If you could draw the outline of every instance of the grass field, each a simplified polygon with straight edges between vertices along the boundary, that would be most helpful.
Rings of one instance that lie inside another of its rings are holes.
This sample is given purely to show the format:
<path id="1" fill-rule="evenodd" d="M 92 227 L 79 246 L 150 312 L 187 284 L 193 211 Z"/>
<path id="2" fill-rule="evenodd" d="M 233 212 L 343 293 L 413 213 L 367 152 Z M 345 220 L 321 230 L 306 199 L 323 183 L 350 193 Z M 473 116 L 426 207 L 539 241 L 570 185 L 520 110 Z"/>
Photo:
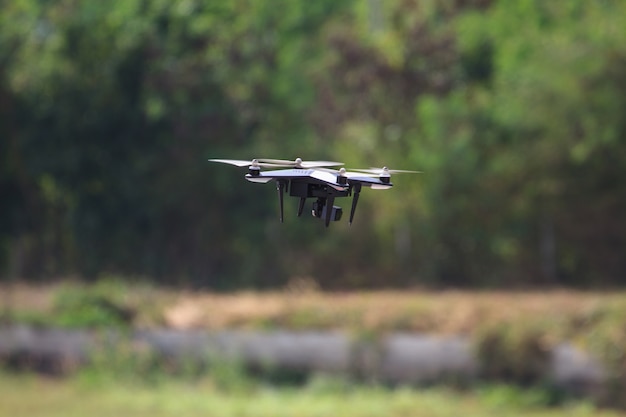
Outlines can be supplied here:
<path id="1" fill-rule="evenodd" d="M 162 381 L 157 384 L 131 383 L 111 380 L 94 383 L 79 377 L 60 379 L 52 379 L 29 375 L 14 375 L 0 374 L 0 416 L 58 417 L 85 416 L 95 417 L 114 416 L 160 417 L 213 416 L 228 417 L 265 416 L 269 417 L 294 416 L 398 417 L 481 416 L 544 416 L 548 417 L 593 416 L 605 417 L 626 415 L 615 411 L 599 410 L 585 402 L 569 403 L 556 409 L 545 406 L 540 392 L 522 391 L 506 387 L 493 387 L 464 392 L 443 388 L 436 388 L 421 390 L 404 388 L 392 389 L 350 385 L 337 381 L 318 379 L 301 388 L 282 388 L 257 385 L 248 385 L 236 389 L 222 390 L 208 379 L 194 382 Z"/>
<path id="2" fill-rule="evenodd" d="M 602 362 L 609 371 L 614 393 L 606 400 L 613 405 L 626 406 L 622 393 L 626 386 L 626 292 L 589 292 L 566 290 L 532 291 L 425 291 L 421 290 L 330 293 L 320 292 L 306 283 L 271 292 L 242 292 L 225 294 L 165 289 L 143 284 L 130 285 L 120 280 L 107 280 L 91 286 L 67 283 L 36 286 L 18 284 L 0 287 L 0 321 L 69 327 L 107 327 L 121 325 L 137 328 L 162 327 L 181 329 L 249 329 L 334 330 L 369 338 L 399 331 L 465 335 L 475 342 L 479 357 L 497 382 L 502 374 L 510 379 L 528 380 L 528 363 L 545 364 L 545 356 L 551 347 L 563 341 L 573 343 Z M 107 384 L 103 390 L 86 389 L 71 379 L 52 381 L 4 376 L 0 382 L 0 396 L 21 400 L 0 401 L 0 415 L 53 415 L 54 409 L 67 410 L 95 407 L 111 411 L 92 415 L 116 415 L 126 407 L 138 415 L 172 415 L 177 406 L 186 408 L 179 415 L 434 415 L 527 415 L 594 415 L 587 406 L 577 406 L 573 410 L 507 407 L 528 394 L 510 395 L 505 391 L 495 391 L 497 395 L 460 394 L 442 390 L 412 391 L 388 391 L 362 387 L 344 392 L 313 392 L 309 389 L 255 390 L 251 393 L 223 392 L 204 385 L 167 384 L 157 387 L 136 386 L 131 389 L 117 384 Z M 31 399 L 24 397 L 40 385 L 52 394 Z M 542 364 L 532 377 L 541 382 Z M 35 407 L 20 414 L 19 407 Z"/>

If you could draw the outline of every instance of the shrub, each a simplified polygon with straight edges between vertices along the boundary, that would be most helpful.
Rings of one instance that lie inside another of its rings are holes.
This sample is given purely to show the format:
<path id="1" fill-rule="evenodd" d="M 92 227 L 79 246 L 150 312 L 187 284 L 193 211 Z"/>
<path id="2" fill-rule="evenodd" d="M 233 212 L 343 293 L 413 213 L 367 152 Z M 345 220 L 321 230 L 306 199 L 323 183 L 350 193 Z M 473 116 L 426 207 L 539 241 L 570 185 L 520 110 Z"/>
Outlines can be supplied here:
<path id="1" fill-rule="evenodd" d="M 582 342 L 587 350 L 595 357 L 601 359 L 608 373 L 608 379 L 605 392 L 600 401 L 604 405 L 615 407 L 626 408 L 626 396 L 623 395 L 626 390 L 626 323 L 622 317 L 618 320 L 610 318 L 599 323 L 582 337 Z"/>
<path id="2" fill-rule="evenodd" d="M 96 285 L 87 287 L 74 285 L 63 287 L 55 297 L 53 311 L 55 324 L 64 327 L 87 327 L 91 328 L 110 327 L 127 327 L 131 325 L 135 314 L 134 310 L 124 304 L 124 288 L 118 284 L 110 281 L 106 281 Z"/>
<path id="3" fill-rule="evenodd" d="M 488 379 L 508 382 L 527 386 L 545 381 L 546 373 L 550 360 L 550 351 L 544 340 L 543 333 L 537 327 L 526 325 L 521 325 L 519 323 L 515 325 L 501 324 L 489 326 L 477 332 L 474 340 L 476 352 L 480 365 L 482 376 Z"/>

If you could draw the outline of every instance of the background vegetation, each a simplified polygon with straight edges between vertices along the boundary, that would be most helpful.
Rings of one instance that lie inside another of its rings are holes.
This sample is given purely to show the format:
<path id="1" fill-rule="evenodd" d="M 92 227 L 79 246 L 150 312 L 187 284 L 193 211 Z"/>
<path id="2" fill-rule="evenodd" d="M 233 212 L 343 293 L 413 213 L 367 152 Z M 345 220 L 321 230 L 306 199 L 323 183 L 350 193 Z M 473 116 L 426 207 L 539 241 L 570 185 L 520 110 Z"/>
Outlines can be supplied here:
<path id="1" fill-rule="evenodd" d="M 626 409 L 624 394 L 626 383 L 626 295 L 622 292 L 609 293 L 571 290 L 522 292 L 496 291 L 426 291 L 320 292 L 299 287 L 282 291 L 246 292 L 219 294 L 214 292 L 169 290 L 149 285 L 129 285 L 123 281 L 110 279 L 87 285 L 72 284 L 0 286 L 0 293 L 10 295 L 0 300 L 0 325 L 29 325 L 36 333 L 38 328 L 73 329 L 85 335 L 99 335 L 108 340 L 89 353 L 85 364 L 80 356 L 45 354 L 54 350 L 30 351 L 17 340 L 5 344 L 0 357 L 0 387 L 9 379 L 14 379 L 14 389 L 28 393 L 33 390 L 23 388 L 29 379 L 15 377 L 33 370 L 53 377 L 63 397 L 84 385 L 103 392 L 92 401 L 110 401 L 115 408 L 120 400 L 115 389 L 126 383 L 134 391 L 152 390 L 153 394 L 176 395 L 179 383 L 209 395 L 234 394 L 233 398 L 223 398 L 225 406 L 245 399 L 243 393 L 263 397 L 267 394 L 290 401 L 293 396 L 306 403 L 321 395 L 333 405 L 339 398 L 325 398 L 324 394 L 380 395 L 379 403 L 393 402 L 397 394 L 409 402 L 429 401 L 419 395 L 426 386 L 439 398 L 447 397 L 461 408 L 471 396 L 479 409 L 503 408 L 512 414 L 538 412 L 544 408 L 558 406 L 566 410 L 584 405 L 580 412 L 591 413 L 598 406 Z M 436 337 L 462 337 L 469 341 L 479 372 L 473 377 L 443 378 L 433 387 L 432 383 L 408 384 L 404 387 L 385 385 L 385 377 L 355 371 L 329 378 L 308 371 L 216 360 L 207 350 L 207 357 L 163 356 L 155 346 L 124 337 L 150 328 L 215 332 L 223 331 L 340 332 L 351 340 L 369 344 L 383 343 L 388 336 L 400 333 L 430 334 Z M 554 380 L 552 352 L 566 342 L 588 356 L 601 375 L 598 383 L 582 380 L 568 388 Z M 45 411 L 48 400 L 32 400 L 23 395 L 4 410 L 10 410 L 21 402 Z M 146 401 L 160 410 L 169 409 L 169 400 L 158 401 L 146 392 Z M 434 414 L 457 411 L 446 409 L 444 400 L 432 403 Z M 61 409 L 72 409 L 73 393 Z M 217 399 L 206 401 L 206 406 L 216 406 Z M 121 338 L 107 339 L 106 334 L 118 334 Z M 360 416 L 361 408 L 349 412 Z"/>
<path id="2" fill-rule="evenodd" d="M 626 4 L 622 1 L 459 0 L 439 1 L 322 0 L 86 1 L 1 0 L 0 5 L 0 252 L 2 277 L 36 279 L 72 275 L 91 280 L 104 273 L 149 277 L 159 282 L 216 288 L 273 287 L 297 277 L 311 277 L 324 288 L 339 288 L 419 285 L 497 287 L 537 285 L 611 286 L 624 284 L 626 265 L 626 140 Z M 420 177 L 396 177 L 393 191 L 365 194 L 353 227 L 337 223 L 327 230 L 315 219 L 295 219 L 295 208 L 288 207 L 287 224 L 279 225 L 273 188 L 246 183 L 236 169 L 207 163 L 209 157 L 254 158 L 296 158 L 344 160 L 349 167 L 387 166 L 425 171 Z"/>

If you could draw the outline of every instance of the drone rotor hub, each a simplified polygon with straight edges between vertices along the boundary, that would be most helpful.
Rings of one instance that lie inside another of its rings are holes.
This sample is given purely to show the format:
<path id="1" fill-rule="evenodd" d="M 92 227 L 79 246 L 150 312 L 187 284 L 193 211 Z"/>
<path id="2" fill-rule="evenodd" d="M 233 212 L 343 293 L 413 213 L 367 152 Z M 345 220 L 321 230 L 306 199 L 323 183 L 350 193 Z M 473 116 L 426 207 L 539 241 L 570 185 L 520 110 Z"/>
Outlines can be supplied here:
<path id="1" fill-rule="evenodd" d="M 342 167 L 338 172 L 337 179 L 337 183 L 343 185 L 347 184 L 348 180 L 348 178 L 346 174 L 346 169 Z"/>
<path id="2" fill-rule="evenodd" d="M 257 159 L 253 159 L 251 162 L 251 164 L 249 167 L 249 173 L 251 176 L 255 176 L 255 177 L 260 175 L 261 168 Z"/>

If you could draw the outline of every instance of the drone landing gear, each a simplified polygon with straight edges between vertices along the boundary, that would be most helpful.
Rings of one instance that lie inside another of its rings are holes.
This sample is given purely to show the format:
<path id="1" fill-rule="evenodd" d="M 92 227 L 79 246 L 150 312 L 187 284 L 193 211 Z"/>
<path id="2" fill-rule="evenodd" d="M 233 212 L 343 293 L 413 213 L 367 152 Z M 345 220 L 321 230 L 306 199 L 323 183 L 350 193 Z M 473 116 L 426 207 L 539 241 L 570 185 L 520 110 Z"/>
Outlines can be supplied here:
<path id="1" fill-rule="evenodd" d="M 350 226 L 352 224 L 355 212 L 359 197 L 361 189 L 361 184 L 358 183 L 354 185 L 353 192 L 353 197 L 350 215 L 349 222 Z"/>
<path id="2" fill-rule="evenodd" d="M 333 206 L 334 201 L 334 197 L 330 196 L 327 199 L 326 204 L 326 208 L 327 208 L 325 213 L 325 226 L 328 227 L 330 223 L 331 217 L 332 214 L 335 209 L 335 206 Z M 332 210 L 328 210 L 329 207 L 332 207 Z M 341 217 L 339 214 L 339 218 Z M 335 219 L 338 220 L 340 219 Z"/>
<path id="3" fill-rule="evenodd" d="M 288 182 L 281 181 L 277 181 L 277 188 L 279 200 L 280 214 L 280 222 L 283 223 L 284 221 L 284 197 L 283 199 L 285 188 L 286 190 Z"/>
<path id="4" fill-rule="evenodd" d="M 298 206 L 298 210 L 297 214 L 299 218 L 301 216 L 305 205 L 306 199 L 306 197 L 300 197 Z"/>

